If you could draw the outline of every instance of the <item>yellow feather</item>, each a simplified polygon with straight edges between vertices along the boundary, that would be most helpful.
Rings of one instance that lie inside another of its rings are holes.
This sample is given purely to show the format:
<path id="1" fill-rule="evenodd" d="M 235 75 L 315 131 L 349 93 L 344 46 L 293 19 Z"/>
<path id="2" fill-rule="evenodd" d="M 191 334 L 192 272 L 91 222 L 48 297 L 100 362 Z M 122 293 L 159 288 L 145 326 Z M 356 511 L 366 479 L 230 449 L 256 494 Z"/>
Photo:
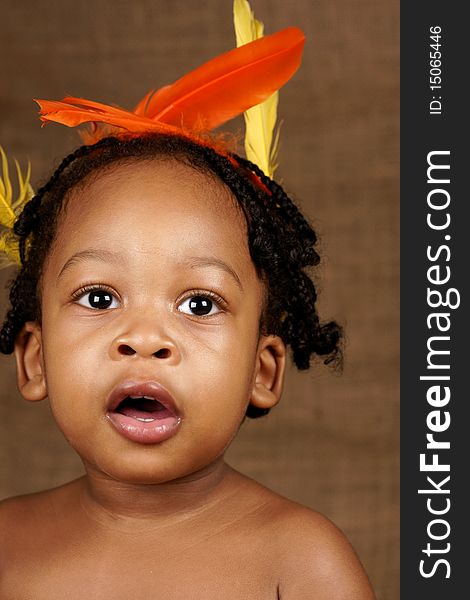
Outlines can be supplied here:
<path id="1" fill-rule="evenodd" d="M 34 195 L 34 191 L 31 185 L 30 185 L 31 167 L 30 163 L 28 163 L 27 170 L 24 179 L 19 164 L 15 158 L 15 164 L 17 172 L 18 181 L 19 189 L 19 194 L 17 200 L 13 204 L 13 209 L 17 215 L 22 211 L 24 206 Z"/>
<path id="2" fill-rule="evenodd" d="M 13 201 L 13 191 L 9 173 L 8 159 L 2 147 L 0 145 L 0 152 L 2 171 L 0 178 L 0 269 L 15 263 L 19 264 L 20 260 L 18 245 L 18 239 L 13 231 L 14 224 L 18 216 L 22 211 L 26 203 L 34 196 L 34 192 L 30 184 L 30 179 L 31 169 L 29 164 L 25 175 L 24 176 L 17 161 L 15 161 L 18 183 L 18 193 L 17 198 Z"/>
<path id="3" fill-rule="evenodd" d="M 2 147 L 0 145 L 0 150 L 2 166 L 2 176 L 0 180 L 2 184 L 0 188 L 0 223 L 7 227 L 11 227 L 15 219 L 15 214 L 11 204 L 12 192 L 12 188 L 9 176 L 8 161 L 5 153 Z"/>
<path id="4" fill-rule="evenodd" d="M 20 257 L 18 239 L 10 229 L 0 234 L 0 269 L 10 266 L 13 264 L 20 264 Z"/>
<path id="5" fill-rule="evenodd" d="M 248 159 L 259 166 L 267 176 L 272 177 L 276 168 L 276 162 L 279 139 L 279 127 L 276 127 L 277 109 L 279 93 L 275 93 L 262 103 L 249 109 L 244 113 L 246 130 L 245 137 L 245 151 Z M 234 0 L 234 19 L 237 47 L 250 42 L 263 36 L 264 24 L 256 19 L 247 0 Z"/>

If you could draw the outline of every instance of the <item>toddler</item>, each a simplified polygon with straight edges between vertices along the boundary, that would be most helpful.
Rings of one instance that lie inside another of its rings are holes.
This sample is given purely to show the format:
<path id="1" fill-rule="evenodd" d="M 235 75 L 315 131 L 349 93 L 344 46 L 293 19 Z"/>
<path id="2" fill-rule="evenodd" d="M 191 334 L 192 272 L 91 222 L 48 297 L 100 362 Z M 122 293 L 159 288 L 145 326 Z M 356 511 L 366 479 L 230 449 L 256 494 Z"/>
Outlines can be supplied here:
<path id="1" fill-rule="evenodd" d="M 328 362 L 337 357 L 340 332 L 335 323 L 321 323 L 315 310 L 316 290 L 304 268 L 318 263 L 313 230 L 282 188 L 253 163 L 209 138 L 167 128 L 116 132 L 113 121 L 102 127 L 99 141 L 82 146 L 64 160 L 51 178 L 26 205 L 15 224 L 21 267 L 10 291 L 11 306 L 0 334 L 0 351 L 15 354 L 19 391 L 31 403 L 47 398 L 59 428 L 84 463 L 85 476 L 55 489 L 3 501 L 0 505 L 0 599 L 100 599 L 289 600 L 365 600 L 374 598 L 366 576 L 346 537 L 322 515 L 278 495 L 227 466 L 223 455 L 246 417 L 259 418 L 276 405 L 281 396 L 287 347 L 299 369 L 306 369 L 316 354 Z"/>

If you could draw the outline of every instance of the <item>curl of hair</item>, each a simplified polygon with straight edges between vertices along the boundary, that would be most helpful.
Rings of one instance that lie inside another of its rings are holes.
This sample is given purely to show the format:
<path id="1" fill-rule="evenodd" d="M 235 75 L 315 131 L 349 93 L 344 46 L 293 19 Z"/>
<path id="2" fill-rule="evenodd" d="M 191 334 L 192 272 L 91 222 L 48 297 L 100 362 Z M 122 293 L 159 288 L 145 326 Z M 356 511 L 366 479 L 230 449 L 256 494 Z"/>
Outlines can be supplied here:
<path id="1" fill-rule="evenodd" d="M 158 159 L 176 160 L 221 181 L 229 188 L 243 210 L 247 224 L 250 255 L 259 275 L 266 285 L 266 298 L 260 325 L 260 333 L 278 335 L 291 350 L 294 364 L 300 369 L 308 369 L 313 355 L 322 356 L 325 363 L 339 362 L 341 329 L 335 322 L 320 323 L 315 306 L 317 294 L 314 283 L 304 269 L 318 264 L 320 259 L 314 247 L 317 241 L 315 233 L 298 208 L 277 183 L 266 176 L 257 166 L 238 156 L 229 157 L 218 153 L 209 145 L 199 144 L 182 136 L 148 134 L 137 137 L 108 137 L 91 146 L 82 146 L 65 158 L 48 181 L 27 205 L 15 224 L 14 230 L 19 237 L 22 265 L 10 289 L 10 307 L 0 332 L 0 352 L 7 354 L 13 353 L 16 338 L 26 321 L 41 321 L 40 288 L 43 266 L 55 237 L 58 221 L 71 190 L 110 165 Z M 270 412 L 250 405 L 246 415 L 254 418 Z"/>

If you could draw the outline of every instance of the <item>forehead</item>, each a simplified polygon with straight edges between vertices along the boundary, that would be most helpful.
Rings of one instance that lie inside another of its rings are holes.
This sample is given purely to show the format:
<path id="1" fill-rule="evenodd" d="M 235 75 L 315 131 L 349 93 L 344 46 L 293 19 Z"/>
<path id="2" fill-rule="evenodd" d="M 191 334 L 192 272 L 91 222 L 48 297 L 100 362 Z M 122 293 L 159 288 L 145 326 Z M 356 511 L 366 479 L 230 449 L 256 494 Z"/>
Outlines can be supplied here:
<path id="1" fill-rule="evenodd" d="M 199 169 L 176 159 L 164 157 L 152 159 L 137 159 L 132 162 L 118 162 L 104 167 L 96 172 L 92 172 L 86 179 L 71 190 L 67 204 L 74 204 L 78 200 L 82 209 L 89 201 L 95 205 L 98 202 L 103 204 L 112 196 L 116 202 L 144 202 L 149 199 L 161 207 L 171 199 L 173 203 L 181 203 L 190 206 L 196 204 L 222 210 L 232 217 L 237 213 L 242 214 L 238 203 L 226 185 L 213 174 Z"/>
<path id="2" fill-rule="evenodd" d="M 210 175 L 174 160 L 160 160 L 156 159 L 127 164 L 113 165 L 87 179 L 70 193 L 65 210 L 60 220 L 57 234 L 51 255 L 77 252 L 92 245 L 109 246 L 118 249 L 122 246 L 131 247 L 135 250 L 152 254 L 194 252 L 199 248 L 216 253 L 229 254 L 236 261 L 249 259 L 246 224 L 243 213 L 235 198 L 223 183 Z"/>

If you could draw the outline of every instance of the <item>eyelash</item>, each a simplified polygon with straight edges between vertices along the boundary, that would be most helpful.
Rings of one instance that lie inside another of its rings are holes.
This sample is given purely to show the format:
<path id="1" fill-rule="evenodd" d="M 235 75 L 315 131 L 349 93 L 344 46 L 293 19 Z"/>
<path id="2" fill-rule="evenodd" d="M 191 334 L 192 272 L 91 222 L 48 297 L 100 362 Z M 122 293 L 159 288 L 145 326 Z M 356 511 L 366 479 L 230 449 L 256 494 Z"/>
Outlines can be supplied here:
<path id="1" fill-rule="evenodd" d="M 193 289 L 185 293 L 184 296 L 177 300 L 176 304 L 179 306 L 185 301 L 192 297 L 198 296 L 201 297 L 206 298 L 214 302 L 221 311 L 225 311 L 227 307 L 227 302 L 218 294 L 212 290 L 200 289 Z M 109 285 L 97 283 L 99 284 L 91 284 L 85 285 L 72 293 L 71 297 L 73 302 L 76 302 L 87 294 L 97 291 L 103 291 L 107 292 L 118 300 L 121 301 L 118 295 Z M 204 316 L 199 316 L 199 318 L 204 318 Z"/>
<path id="2" fill-rule="evenodd" d="M 193 319 L 200 320 L 210 319 L 216 316 L 220 313 L 226 312 L 227 306 L 227 302 L 216 293 L 211 290 L 195 289 L 187 292 L 177 301 L 176 306 L 178 311 Z M 213 305 L 210 310 L 210 314 L 201 314 L 186 312 L 183 308 L 184 305 L 189 299 L 198 297 L 210 301 Z M 216 312 L 212 311 L 215 306 Z"/>
<path id="3" fill-rule="evenodd" d="M 74 302 L 78 300 L 88 293 L 99 291 L 103 291 L 107 292 L 114 297 L 119 300 L 121 300 L 115 290 L 108 286 L 109 285 L 103 284 L 98 283 L 96 284 L 91 284 L 85 285 L 78 289 L 71 294 L 71 298 Z"/>

